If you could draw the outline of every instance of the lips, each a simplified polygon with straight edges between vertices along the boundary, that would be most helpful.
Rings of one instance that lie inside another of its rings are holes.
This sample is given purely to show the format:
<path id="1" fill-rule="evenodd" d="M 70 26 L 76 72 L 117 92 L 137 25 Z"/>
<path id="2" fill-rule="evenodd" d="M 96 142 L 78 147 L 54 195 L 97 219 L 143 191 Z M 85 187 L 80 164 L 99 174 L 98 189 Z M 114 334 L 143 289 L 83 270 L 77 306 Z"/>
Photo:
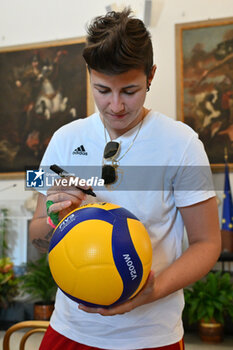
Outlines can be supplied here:
<path id="1" fill-rule="evenodd" d="M 120 119 L 124 118 L 127 114 L 128 113 L 123 113 L 125 114 L 108 114 L 113 118 Z"/>

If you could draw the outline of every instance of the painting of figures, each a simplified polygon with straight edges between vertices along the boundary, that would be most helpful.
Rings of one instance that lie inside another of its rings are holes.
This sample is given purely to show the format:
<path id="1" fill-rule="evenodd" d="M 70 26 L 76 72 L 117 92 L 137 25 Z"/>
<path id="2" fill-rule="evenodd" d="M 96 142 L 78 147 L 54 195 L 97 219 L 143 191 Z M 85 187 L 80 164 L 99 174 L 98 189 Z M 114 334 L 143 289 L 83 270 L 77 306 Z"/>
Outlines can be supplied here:
<path id="1" fill-rule="evenodd" d="M 45 150 L 54 132 L 63 125 L 79 118 L 85 118 L 91 110 L 88 110 L 89 103 L 87 71 L 85 62 L 82 56 L 82 51 L 85 45 L 84 39 L 79 39 L 37 44 L 24 46 L 4 48 L 0 50 L 0 146 L 0 174 L 10 174 L 23 173 L 26 168 L 37 168 Z"/>
<path id="2" fill-rule="evenodd" d="M 203 142 L 210 162 L 213 168 L 221 167 L 224 162 L 224 149 L 227 149 L 229 162 L 233 164 L 233 17 L 220 20 L 213 20 L 176 25 L 177 70 L 177 117 L 192 127 L 198 133 L 200 138 Z"/>

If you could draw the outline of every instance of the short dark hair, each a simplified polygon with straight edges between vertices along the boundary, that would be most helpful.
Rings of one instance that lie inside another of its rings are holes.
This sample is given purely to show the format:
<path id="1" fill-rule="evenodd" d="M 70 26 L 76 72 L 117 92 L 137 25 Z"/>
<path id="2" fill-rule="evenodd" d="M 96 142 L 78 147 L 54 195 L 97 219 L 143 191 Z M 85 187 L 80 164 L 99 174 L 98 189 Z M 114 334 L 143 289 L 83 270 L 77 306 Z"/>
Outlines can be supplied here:
<path id="1" fill-rule="evenodd" d="M 83 56 L 89 68 L 110 75 L 120 74 L 134 68 L 139 69 L 143 69 L 148 78 L 153 65 L 153 49 L 150 34 L 141 20 L 131 16 L 131 11 L 128 7 L 121 12 L 110 11 L 104 16 L 99 16 L 94 19 L 87 29 L 87 43 L 83 52 Z"/>

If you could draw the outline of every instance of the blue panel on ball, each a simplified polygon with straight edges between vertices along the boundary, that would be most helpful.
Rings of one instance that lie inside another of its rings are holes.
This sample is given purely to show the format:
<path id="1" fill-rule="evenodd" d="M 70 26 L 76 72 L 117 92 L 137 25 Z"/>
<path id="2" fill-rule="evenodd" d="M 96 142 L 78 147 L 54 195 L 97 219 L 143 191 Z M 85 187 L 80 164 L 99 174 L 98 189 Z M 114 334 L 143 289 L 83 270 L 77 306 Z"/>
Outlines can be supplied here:
<path id="1" fill-rule="evenodd" d="M 139 221 L 139 220 L 136 216 L 126 209 L 122 207 L 118 208 L 109 210 L 109 212 L 111 212 L 118 217 L 123 218 L 123 217 L 128 218 L 134 219 Z"/>
<path id="2" fill-rule="evenodd" d="M 113 256 L 115 263 L 117 269 L 123 281 L 124 288 L 121 296 L 116 303 L 122 302 L 130 297 L 135 291 L 138 287 L 141 281 L 143 273 L 143 267 L 140 259 L 133 244 L 128 227 L 127 223 L 127 219 L 123 218 L 123 219 L 118 218 L 114 224 L 112 235 L 112 244 Z"/>
<path id="3" fill-rule="evenodd" d="M 114 215 L 108 211 L 104 210 L 100 208 L 92 208 L 88 207 L 90 208 L 84 208 L 73 212 L 68 216 L 57 226 L 50 242 L 49 248 L 49 252 L 54 248 L 71 229 L 78 224 L 84 221 L 89 220 L 102 220 L 111 224 L 113 224 L 115 219 Z"/>

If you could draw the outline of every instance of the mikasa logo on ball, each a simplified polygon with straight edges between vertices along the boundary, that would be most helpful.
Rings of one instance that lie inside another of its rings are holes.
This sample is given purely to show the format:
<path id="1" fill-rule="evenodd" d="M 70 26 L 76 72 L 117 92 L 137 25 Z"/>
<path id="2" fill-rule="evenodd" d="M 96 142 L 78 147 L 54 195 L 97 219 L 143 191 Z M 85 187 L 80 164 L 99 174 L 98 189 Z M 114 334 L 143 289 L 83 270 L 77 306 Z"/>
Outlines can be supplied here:
<path id="1" fill-rule="evenodd" d="M 133 280 L 138 277 L 137 276 L 136 270 L 131 259 L 131 258 L 129 254 L 123 254 L 123 256 L 125 260 L 129 270 L 131 277 L 132 281 Z"/>
<path id="2" fill-rule="evenodd" d="M 75 220 L 75 216 L 76 215 L 72 214 L 65 219 L 63 221 L 60 225 L 59 227 L 62 232 L 71 222 Z"/>

